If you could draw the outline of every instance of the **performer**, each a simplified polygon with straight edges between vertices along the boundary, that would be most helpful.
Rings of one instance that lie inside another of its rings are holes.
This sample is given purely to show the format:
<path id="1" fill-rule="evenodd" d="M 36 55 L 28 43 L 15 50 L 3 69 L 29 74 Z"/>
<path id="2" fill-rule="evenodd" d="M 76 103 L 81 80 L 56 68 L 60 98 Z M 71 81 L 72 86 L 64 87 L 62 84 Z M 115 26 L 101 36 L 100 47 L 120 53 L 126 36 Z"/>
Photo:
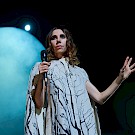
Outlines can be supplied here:
<path id="1" fill-rule="evenodd" d="M 45 128 L 46 135 L 101 135 L 101 131 L 98 117 L 96 109 L 95 102 L 96 102 L 102 105 L 112 96 L 122 83 L 126 79 L 130 76 L 129 75 L 135 71 L 135 63 L 131 64 L 132 58 L 127 56 L 123 65 L 118 75 L 110 85 L 104 91 L 100 92 L 92 83 L 89 78 L 87 72 L 83 68 L 79 67 L 80 62 L 77 56 L 77 49 L 72 37 L 71 33 L 66 29 L 60 28 L 54 27 L 56 28 L 51 29 L 46 38 L 47 55 L 48 61 L 38 62 L 35 64 L 30 74 L 30 78 L 27 96 L 26 116 L 25 121 L 25 135 L 44 135 L 44 133 L 40 133 L 40 128 Z M 46 121 L 42 120 L 39 125 L 36 116 L 44 112 L 44 100 L 44 96 L 45 90 L 47 90 L 48 96 L 48 104 L 46 116 Z M 47 73 L 47 88 L 45 87 L 44 82 L 44 73 Z M 43 126 L 45 121 L 46 127 Z"/>

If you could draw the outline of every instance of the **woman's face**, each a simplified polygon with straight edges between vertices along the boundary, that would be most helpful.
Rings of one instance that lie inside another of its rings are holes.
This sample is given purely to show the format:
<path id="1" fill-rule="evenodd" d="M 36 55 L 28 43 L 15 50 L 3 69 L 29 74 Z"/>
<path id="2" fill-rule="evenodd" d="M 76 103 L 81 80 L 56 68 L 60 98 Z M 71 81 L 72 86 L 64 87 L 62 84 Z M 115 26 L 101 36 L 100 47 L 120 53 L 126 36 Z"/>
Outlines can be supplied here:
<path id="1" fill-rule="evenodd" d="M 55 56 L 58 58 L 62 58 L 63 56 L 66 51 L 67 47 L 66 48 L 66 43 L 67 39 L 66 36 L 61 29 L 58 29 L 54 30 L 51 37 L 50 42 L 53 48 Z"/>

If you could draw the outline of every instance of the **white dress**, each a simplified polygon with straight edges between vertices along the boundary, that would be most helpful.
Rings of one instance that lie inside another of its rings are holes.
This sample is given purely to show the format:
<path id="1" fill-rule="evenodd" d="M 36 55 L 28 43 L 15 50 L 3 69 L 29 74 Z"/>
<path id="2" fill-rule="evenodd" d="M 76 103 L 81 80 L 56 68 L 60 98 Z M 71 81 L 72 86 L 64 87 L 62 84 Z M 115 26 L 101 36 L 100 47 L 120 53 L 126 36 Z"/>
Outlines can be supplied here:
<path id="1" fill-rule="evenodd" d="M 100 129 L 101 128 L 97 127 L 98 121 L 98 117 L 95 118 L 96 113 L 93 108 L 88 94 L 86 88 L 86 81 L 89 80 L 88 76 L 84 69 L 81 68 L 77 66 L 73 67 L 67 63 L 69 62 L 64 59 L 66 58 L 62 58 L 62 59 L 52 61 L 48 73 L 49 87 L 48 89 L 50 94 L 48 98 L 50 98 L 50 110 L 51 116 L 49 116 L 51 120 L 49 121 L 52 123 L 47 125 L 51 125 L 51 131 L 50 135 L 96 135 L 100 134 Z M 47 132 L 48 128 L 46 128 Z"/>
<path id="2" fill-rule="evenodd" d="M 45 131 L 39 131 L 43 129 L 38 127 L 40 127 L 40 126 L 44 128 L 43 123 L 44 125 L 43 117 L 40 119 L 43 119 L 41 122 L 39 123 L 36 116 L 34 103 L 30 94 L 34 86 L 32 84 L 33 78 L 39 73 L 38 68 L 39 62 L 36 63 L 32 70 L 30 77 L 28 92 L 27 97 L 26 115 L 25 120 L 25 135 L 101 135 L 100 127 L 97 114 L 96 112 L 94 103 L 90 98 L 87 92 L 85 84 L 87 80 L 89 80 L 88 76 L 84 69 L 77 66 L 72 67 L 65 59 L 66 58 L 60 58 L 62 59 L 52 61 L 47 74 L 48 80 L 47 86 L 48 100 L 48 106 L 46 114 L 46 128 L 45 130 L 46 134 L 44 133 L 39 133 Z"/>

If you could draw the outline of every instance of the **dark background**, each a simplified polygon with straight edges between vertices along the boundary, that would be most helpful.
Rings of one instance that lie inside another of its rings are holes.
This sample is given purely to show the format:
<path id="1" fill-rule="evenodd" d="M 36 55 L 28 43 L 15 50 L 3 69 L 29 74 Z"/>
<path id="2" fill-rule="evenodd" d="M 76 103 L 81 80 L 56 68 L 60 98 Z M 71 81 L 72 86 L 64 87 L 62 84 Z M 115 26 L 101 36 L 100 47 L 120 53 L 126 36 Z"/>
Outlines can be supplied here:
<path id="1" fill-rule="evenodd" d="M 82 67 L 86 70 L 92 83 L 101 91 L 107 88 L 111 83 L 117 76 L 122 65 L 127 55 L 132 56 L 135 62 L 134 44 L 135 45 L 134 37 L 135 25 L 134 17 L 135 17 L 133 3 L 129 3 L 125 2 L 120 3 L 94 2 L 96 3 L 89 2 L 58 1 L 45 1 L 41 0 L 33 1 L 28 0 L 18 1 L 10 1 L 6 0 L 1 2 L 0 17 L 0 27 L 16 27 L 21 28 L 21 20 L 28 20 L 25 18 L 32 18 L 36 23 L 36 30 L 32 34 L 38 38 L 44 45 L 45 41 L 45 36 L 53 26 L 57 26 L 62 25 L 69 29 L 73 35 L 74 41 L 78 48 L 78 52 Z M 117 130 L 121 128 L 121 126 L 118 121 L 112 104 L 116 95 L 113 95 L 103 106 L 97 105 L 99 113 L 101 128 L 103 132 L 109 132 Z M 135 78 L 135 74 L 133 74 L 125 82 L 134 82 Z"/>

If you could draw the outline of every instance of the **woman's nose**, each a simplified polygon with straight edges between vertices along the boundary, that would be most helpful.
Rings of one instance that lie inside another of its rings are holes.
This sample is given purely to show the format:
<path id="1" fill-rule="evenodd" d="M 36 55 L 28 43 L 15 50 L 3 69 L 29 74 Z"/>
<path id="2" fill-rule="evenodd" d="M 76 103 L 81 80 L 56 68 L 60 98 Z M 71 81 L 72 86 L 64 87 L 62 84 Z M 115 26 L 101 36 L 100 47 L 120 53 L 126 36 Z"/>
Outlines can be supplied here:
<path id="1" fill-rule="evenodd" d="M 60 41 L 61 40 L 59 36 L 57 39 L 57 41 Z"/>

